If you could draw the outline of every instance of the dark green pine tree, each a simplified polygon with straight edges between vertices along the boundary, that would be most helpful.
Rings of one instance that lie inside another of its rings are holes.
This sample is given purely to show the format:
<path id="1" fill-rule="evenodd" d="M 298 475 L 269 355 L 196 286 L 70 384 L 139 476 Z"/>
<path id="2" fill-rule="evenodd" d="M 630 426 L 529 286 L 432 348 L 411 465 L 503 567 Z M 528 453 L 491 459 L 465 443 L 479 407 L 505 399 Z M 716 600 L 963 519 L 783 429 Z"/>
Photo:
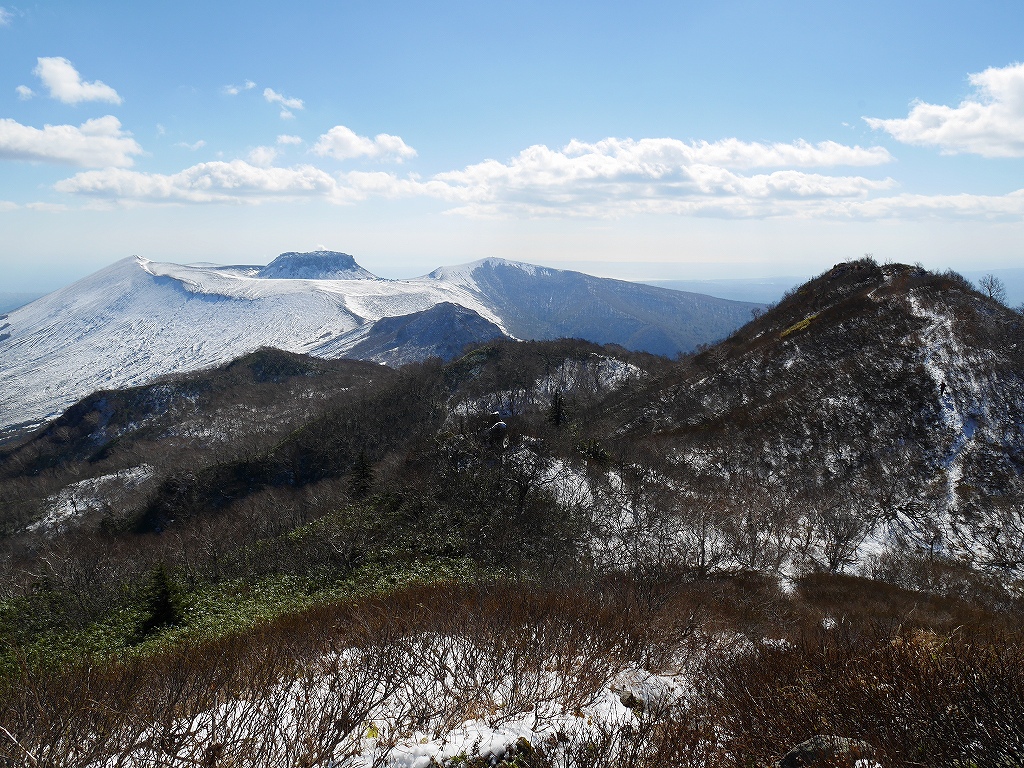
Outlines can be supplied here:
<path id="1" fill-rule="evenodd" d="M 176 625 L 181 623 L 181 609 L 175 597 L 167 571 L 163 563 L 159 563 L 152 572 L 143 593 L 144 604 L 146 615 L 138 631 L 139 639 L 144 639 L 155 632 L 164 627 Z"/>
<path id="2" fill-rule="evenodd" d="M 352 498 L 357 500 L 365 497 L 371 489 L 373 484 L 373 470 L 371 464 L 363 451 L 360 451 L 355 461 L 350 474 L 348 487 L 349 493 Z"/>
<path id="3" fill-rule="evenodd" d="M 569 414 L 566 406 L 564 397 L 560 390 L 556 390 L 552 398 L 552 402 L 547 415 L 547 419 L 554 427 L 559 428 L 567 424 L 569 420 Z"/>

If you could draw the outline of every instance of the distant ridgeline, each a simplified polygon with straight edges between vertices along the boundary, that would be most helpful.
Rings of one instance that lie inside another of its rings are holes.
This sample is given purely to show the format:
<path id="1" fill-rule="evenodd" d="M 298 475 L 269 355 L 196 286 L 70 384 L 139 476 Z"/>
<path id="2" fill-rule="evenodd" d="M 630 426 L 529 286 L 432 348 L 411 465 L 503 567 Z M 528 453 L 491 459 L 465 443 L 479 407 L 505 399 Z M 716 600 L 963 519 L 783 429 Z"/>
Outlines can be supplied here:
<path id="1" fill-rule="evenodd" d="M 349 256 L 332 250 L 283 254 L 266 266 L 179 265 L 128 258 L 10 314 L 0 349 L 0 429 L 54 417 L 77 399 L 94 391 L 140 384 L 163 375 L 215 366 L 263 346 L 324 357 L 357 357 L 395 365 L 436 356 L 449 360 L 466 345 L 499 335 L 519 339 L 577 338 L 670 356 L 722 339 L 746 321 L 755 305 L 494 259 L 438 269 L 426 276 L 405 280 L 380 280 Z"/>

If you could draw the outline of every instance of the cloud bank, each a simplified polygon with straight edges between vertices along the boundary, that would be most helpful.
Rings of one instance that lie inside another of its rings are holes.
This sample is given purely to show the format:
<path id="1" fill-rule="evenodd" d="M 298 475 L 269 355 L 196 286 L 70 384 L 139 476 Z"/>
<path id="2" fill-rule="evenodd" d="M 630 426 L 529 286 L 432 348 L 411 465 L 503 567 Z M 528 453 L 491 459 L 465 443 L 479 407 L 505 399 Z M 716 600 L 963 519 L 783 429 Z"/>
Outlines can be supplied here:
<path id="1" fill-rule="evenodd" d="M 114 169 L 82 173 L 57 185 L 59 191 L 143 202 L 250 202 L 291 197 L 321 197 L 337 204 L 373 197 L 399 198 L 428 197 L 452 203 L 451 213 L 475 216 L 611 216 L 642 212 L 754 217 L 798 214 L 815 201 L 864 199 L 874 192 L 893 187 L 892 179 L 871 179 L 856 175 L 837 175 L 786 168 L 745 174 L 746 170 L 790 164 L 820 167 L 835 165 L 875 165 L 891 159 L 884 150 L 827 143 L 757 144 L 730 139 L 720 142 L 685 143 L 672 139 L 607 139 L 593 143 L 573 141 L 558 151 L 542 145 L 530 146 L 506 163 L 489 160 L 425 179 L 413 174 L 405 177 L 381 171 L 348 171 L 333 175 L 309 165 L 286 168 L 273 166 L 279 155 L 276 148 L 263 145 L 252 150 L 246 161 L 198 164 L 177 174 L 130 173 Z M 361 158 L 400 161 L 416 154 L 400 137 L 382 133 L 371 139 L 337 125 L 319 138 L 312 150 L 317 155 L 342 160 Z M 290 136 L 279 144 L 294 143 Z"/>
<path id="2" fill-rule="evenodd" d="M 891 179 L 875 180 L 860 176 L 832 175 L 789 169 L 746 175 L 740 171 L 781 166 L 875 165 L 891 159 L 885 149 L 850 147 L 831 142 L 815 145 L 804 142 L 768 145 L 729 139 L 717 142 L 686 143 L 672 138 L 632 139 L 608 138 L 591 144 L 574 140 L 558 151 L 541 144 L 529 147 L 506 163 L 490 159 L 461 170 L 437 174 L 433 179 L 447 186 L 451 197 L 466 204 L 455 211 L 470 215 L 538 215 L 605 216 L 644 212 L 754 216 L 770 216 L 794 209 L 793 201 L 838 197 L 860 197 L 895 184 Z"/>
<path id="3" fill-rule="evenodd" d="M 282 133 L 273 146 L 255 146 L 243 161 L 199 163 L 174 174 L 133 172 L 120 167 L 84 172 L 56 184 L 57 191 L 130 203 L 253 203 L 289 199 L 319 199 L 339 205 L 372 198 L 400 199 L 429 198 L 443 202 L 447 214 L 475 217 L 577 217 L 608 218 L 644 214 L 750 219 L 778 217 L 843 220 L 948 218 L 1013 220 L 1024 217 L 1024 189 L 1005 195 L 917 195 L 897 191 L 897 182 L 877 170 L 894 159 L 885 148 L 852 146 L 829 141 L 814 144 L 801 140 L 785 143 L 745 142 L 735 138 L 687 142 L 672 138 L 607 138 L 594 142 L 574 140 L 559 148 L 534 144 L 505 161 L 490 159 L 425 177 L 382 170 L 345 170 L 332 173 L 306 163 L 287 168 L 276 165 L 286 147 L 302 144 L 302 138 Z M 336 160 L 402 161 L 416 157 L 416 151 L 399 136 L 381 133 L 371 139 L 339 124 L 320 136 L 310 150 L 313 155 Z M 288 99 L 272 91 L 267 100 L 286 106 Z"/>
<path id="4" fill-rule="evenodd" d="M 110 115 L 90 120 L 77 127 L 72 125 L 46 125 L 41 129 L 21 124 L 12 119 L 0 119 L 0 159 L 37 161 L 95 168 L 121 168 L 133 165 L 133 156 L 143 153 L 142 147 L 123 130 L 118 119 Z"/>
<path id="5" fill-rule="evenodd" d="M 306 165 L 293 168 L 261 167 L 242 160 L 201 163 L 171 175 L 112 169 L 84 172 L 55 184 L 56 191 L 121 200 L 128 202 L 235 203 L 264 199 L 307 197 L 323 198 L 337 202 L 345 202 L 350 192 L 341 188 L 336 179 L 315 167 Z"/>
<path id="6" fill-rule="evenodd" d="M 122 99 L 113 88 L 100 81 L 84 82 L 72 63 L 63 57 L 39 57 L 37 61 L 37 66 L 33 71 L 48 89 L 51 97 L 66 104 L 76 104 L 89 101 L 100 101 L 118 104 L 122 104 Z"/>
<path id="7" fill-rule="evenodd" d="M 991 158 L 1004 157 L 1024 157 L 1024 64 L 1015 64 L 1002 68 L 990 68 L 968 76 L 976 94 L 955 107 L 916 102 L 906 118 L 886 119 L 863 117 L 871 128 L 884 131 L 900 142 L 913 145 L 937 147 L 946 154 L 969 153 Z"/>

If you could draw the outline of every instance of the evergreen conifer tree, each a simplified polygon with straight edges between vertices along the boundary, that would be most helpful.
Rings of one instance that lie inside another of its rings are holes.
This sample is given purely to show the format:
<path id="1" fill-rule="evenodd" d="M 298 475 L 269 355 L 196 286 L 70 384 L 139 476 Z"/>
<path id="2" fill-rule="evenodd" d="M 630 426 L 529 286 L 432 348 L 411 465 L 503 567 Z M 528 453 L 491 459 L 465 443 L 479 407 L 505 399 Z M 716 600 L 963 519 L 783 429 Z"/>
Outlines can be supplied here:
<path id="1" fill-rule="evenodd" d="M 372 466 L 366 456 L 364 451 L 360 451 L 355 461 L 350 475 L 348 488 L 350 496 L 354 499 L 360 499 L 365 497 L 369 492 L 373 484 L 373 473 Z"/>

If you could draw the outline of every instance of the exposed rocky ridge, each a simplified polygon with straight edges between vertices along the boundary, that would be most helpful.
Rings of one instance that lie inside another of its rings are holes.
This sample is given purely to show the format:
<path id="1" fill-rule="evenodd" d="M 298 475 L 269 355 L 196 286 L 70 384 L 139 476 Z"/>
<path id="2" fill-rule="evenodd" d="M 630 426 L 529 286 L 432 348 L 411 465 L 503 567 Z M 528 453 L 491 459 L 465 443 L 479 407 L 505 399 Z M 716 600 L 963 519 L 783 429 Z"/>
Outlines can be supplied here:
<path id="1" fill-rule="evenodd" d="M 358 265 L 352 256 L 339 252 L 324 250 L 305 253 L 293 252 L 283 253 L 255 273 L 255 277 L 286 279 L 376 279 L 375 275 Z"/>

